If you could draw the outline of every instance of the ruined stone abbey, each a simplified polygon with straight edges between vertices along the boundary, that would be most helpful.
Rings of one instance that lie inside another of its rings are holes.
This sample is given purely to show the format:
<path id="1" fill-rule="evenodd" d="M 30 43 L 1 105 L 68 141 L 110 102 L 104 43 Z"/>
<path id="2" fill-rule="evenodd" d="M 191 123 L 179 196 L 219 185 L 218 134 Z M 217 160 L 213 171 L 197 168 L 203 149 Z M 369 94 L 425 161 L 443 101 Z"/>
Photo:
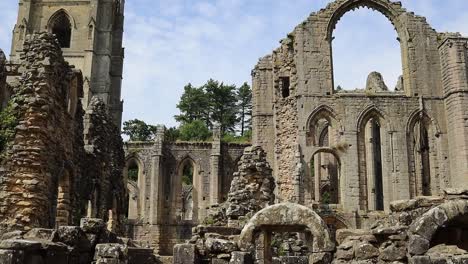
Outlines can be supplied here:
<path id="1" fill-rule="evenodd" d="M 119 132 L 123 108 L 121 97 L 124 50 L 122 46 L 125 0 L 20 0 L 17 24 L 14 28 L 10 60 L 0 51 L 0 100 L 3 116 L 11 113 L 8 137 L 0 157 L 0 264 L 85 264 L 96 263 L 135 264 L 172 263 L 177 264 L 324 263 L 453 263 L 468 263 L 468 39 L 457 33 L 437 33 L 424 18 L 406 10 L 401 3 L 388 0 L 336 0 L 312 14 L 281 41 L 279 48 L 261 59 L 252 71 L 253 112 L 252 121 L 252 145 L 224 143 L 216 126 L 211 142 L 170 142 L 165 139 L 165 126 L 159 126 L 153 142 L 123 142 Z M 403 73 L 395 90 L 388 89 L 380 72 L 369 73 L 366 89 L 350 91 L 337 90 L 334 82 L 332 45 L 334 28 L 346 13 L 363 6 L 383 14 L 395 28 L 400 43 Z"/>

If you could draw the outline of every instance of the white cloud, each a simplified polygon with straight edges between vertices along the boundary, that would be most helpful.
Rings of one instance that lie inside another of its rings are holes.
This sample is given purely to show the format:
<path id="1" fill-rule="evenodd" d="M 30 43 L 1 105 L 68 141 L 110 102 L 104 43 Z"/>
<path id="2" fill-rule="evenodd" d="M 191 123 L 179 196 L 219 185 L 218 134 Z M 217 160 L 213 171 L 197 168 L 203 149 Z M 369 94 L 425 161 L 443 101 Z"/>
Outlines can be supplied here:
<path id="1" fill-rule="evenodd" d="M 125 59 L 123 96 L 125 100 L 124 111 L 124 119 L 139 118 L 151 123 L 163 123 L 175 126 L 173 115 L 178 113 L 176 106 L 185 84 L 191 82 L 195 85 L 202 85 L 209 77 L 230 83 L 240 84 L 251 79 L 250 72 L 259 58 L 269 53 L 275 48 L 279 46 L 278 41 L 289 33 L 311 13 L 326 6 L 329 0 L 293 0 L 289 1 L 255 0 L 133 0 L 127 1 L 125 37 L 126 58 Z M 356 50 L 356 54 L 361 54 L 357 59 L 335 51 L 335 57 L 344 62 L 343 66 L 335 66 L 343 71 L 342 85 L 362 87 L 370 70 L 378 70 L 382 72 L 387 83 L 391 88 L 401 70 L 400 53 L 394 49 L 395 37 L 384 34 L 388 41 L 379 41 L 379 46 L 368 45 L 363 55 L 362 50 Z M 425 15 L 433 27 L 440 31 L 461 31 L 468 37 L 468 12 L 466 0 L 402 0 L 405 8 L 419 15 Z M 17 0 L 0 0 L 0 47 L 9 52 L 11 40 L 11 31 L 16 20 Z M 343 30 L 338 37 L 345 39 L 343 50 L 350 47 L 345 42 L 362 40 L 373 33 L 360 27 L 357 31 Z M 348 26 L 343 19 L 337 27 L 353 28 Z M 382 20 L 382 26 L 388 26 L 388 21 Z M 376 36 L 374 43 L 382 37 Z M 357 72 L 360 67 L 365 70 Z"/>

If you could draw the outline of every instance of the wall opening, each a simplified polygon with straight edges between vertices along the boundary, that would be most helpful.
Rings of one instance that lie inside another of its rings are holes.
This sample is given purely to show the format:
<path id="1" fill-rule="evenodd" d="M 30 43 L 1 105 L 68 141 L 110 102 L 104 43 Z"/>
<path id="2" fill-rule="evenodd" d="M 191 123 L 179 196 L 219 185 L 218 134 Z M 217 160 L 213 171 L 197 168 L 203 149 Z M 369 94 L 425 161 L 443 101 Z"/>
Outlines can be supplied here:
<path id="1" fill-rule="evenodd" d="M 461 249 L 468 251 L 468 214 L 464 214 L 453 219 L 449 221 L 439 228 L 433 236 L 431 240 L 430 248 L 434 247 L 438 245 L 444 245 L 455 246 Z"/>
<path id="2" fill-rule="evenodd" d="M 297 226 L 292 225 L 290 226 L 263 226 L 254 234 L 255 248 L 254 255 L 255 263 L 288 263 L 292 260 L 287 261 L 289 257 L 295 257 L 294 261 L 306 262 L 308 263 L 309 256 L 313 251 L 313 235 L 306 227 L 297 225 Z"/>
<path id="3" fill-rule="evenodd" d="M 367 176 L 368 210 L 384 210 L 383 180 L 382 160 L 381 141 L 381 126 L 377 118 L 371 118 L 366 124 L 364 133 L 365 141 L 365 159 Z"/>
<path id="4" fill-rule="evenodd" d="M 70 188 L 70 173 L 68 170 L 64 170 L 63 174 L 59 178 L 58 185 L 57 198 L 57 202 L 55 222 L 55 227 L 62 226 L 66 226 L 70 224 L 71 211 Z"/>
<path id="5" fill-rule="evenodd" d="M 326 224 L 330 234 L 330 238 L 336 243 L 334 244 L 338 244 L 336 240 L 336 234 L 337 230 L 342 229 L 348 229 L 349 227 L 334 215 L 329 215 L 325 216 L 322 216 L 323 219 Z"/>
<path id="6" fill-rule="evenodd" d="M 318 150 L 312 157 L 310 161 L 310 170 L 311 178 L 314 183 L 314 200 L 323 204 L 339 204 L 340 202 L 339 182 L 340 174 L 340 167 L 338 157 L 333 152 Z M 336 132 L 332 129 L 332 122 L 330 116 L 325 113 L 320 113 L 315 120 L 310 123 L 309 138 L 313 146 L 321 148 L 329 148 L 338 141 Z"/>
<path id="7" fill-rule="evenodd" d="M 49 25 L 50 32 L 54 34 L 55 34 L 56 37 L 59 43 L 61 48 L 70 48 L 71 44 L 72 25 L 69 16 L 62 10 L 54 14 L 54 15 Z"/>
<path id="8" fill-rule="evenodd" d="M 409 154 L 411 173 L 410 185 L 411 187 L 411 193 L 412 197 L 423 195 L 424 196 L 428 196 L 432 195 L 432 184 L 431 180 L 432 176 L 432 167 L 431 165 L 435 163 L 431 155 L 434 151 L 434 140 L 436 139 L 430 137 L 432 131 L 429 118 L 424 115 L 420 115 L 411 127 L 409 132 L 410 148 Z"/>
<path id="9" fill-rule="evenodd" d="M 334 88 L 335 92 L 355 91 L 357 92 L 366 90 L 367 78 L 371 72 L 378 72 L 382 74 L 389 91 L 404 91 L 402 79 L 402 50 L 398 39 L 398 35 L 393 25 L 384 15 L 377 11 L 360 7 L 353 11 L 349 11 L 343 15 L 333 31 L 332 44 Z"/>
<path id="10" fill-rule="evenodd" d="M 311 164 L 310 168 L 312 177 L 314 181 L 315 195 L 315 200 L 323 204 L 340 204 L 339 185 L 339 178 L 340 168 L 339 163 L 337 158 L 334 154 L 330 153 L 323 152 L 319 152 L 313 155 L 311 160 Z"/>
<path id="11" fill-rule="evenodd" d="M 195 166 L 191 160 L 187 160 L 182 163 L 181 167 L 182 197 L 182 206 L 181 210 L 182 214 L 182 220 L 187 221 L 194 220 L 194 213 L 196 206 L 196 202 L 193 194 L 194 190 L 194 186 Z"/>
<path id="12" fill-rule="evenodd" d="M 127 177 L 128 181 L 138 182 L 139 176 L 139 168 L 138 164 L 135 160 L 131 160 L 128 165 L 127 172 Z"/>
<path id="13" fill-rule="evenodd" d="M 290 95 L 290 77 L 280 77 L 281 87 L 282 97 L 285 98 L 289 97 Z"/>

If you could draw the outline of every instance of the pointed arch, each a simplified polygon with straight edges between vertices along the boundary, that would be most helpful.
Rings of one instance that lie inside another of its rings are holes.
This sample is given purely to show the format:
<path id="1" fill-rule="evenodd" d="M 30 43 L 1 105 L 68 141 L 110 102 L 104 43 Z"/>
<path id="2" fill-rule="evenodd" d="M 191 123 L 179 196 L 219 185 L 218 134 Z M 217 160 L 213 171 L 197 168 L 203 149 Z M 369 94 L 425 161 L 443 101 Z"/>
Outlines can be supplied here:
<path id="1" fill-rule="evenodd" d="M 318 120 L 323 118 L 330 122 L 331 124 L 332 120 L 334 120 L 338 123 L 339 123 L 336 112 L 335 113 L 334 109 L 327 105 L 321 105 L 314 109 L 307 120 L 306 127 L 309 128 Z"/>
<path id="2" fill-rule="evenodd" d="M 384 122 L 386 114 L 380 109 L 377 106 L 373 105 L 368 105 L 358 116 L 357 123 L 357 127 L 356 129 L 359 134 L 369 119 L 375 117 L 373 118 L 378 118 L 380 122 Z M 382 123 L 381 126 L 383 125 Z"/>
<path id="3" fill-rule="evenodd" d="M 58 17 L 62 15 L 65 15 L 68 19 L 72 28 L 73 29 L 77 29 L 77 26 L 75 18 L 70 14 L 70 12 L 63 8 L 60 8 L 50 17 L 47 23 L 46 28 L 48 30 L 50 30 L 50 25 L 52 25 L 52 22 Z"/>
<path id="4" fill-rule="evenodd" d="M 335 9 L 333 14 L 328 22 L 326 39 L 329 41 L 333 40 L 332 34 L 335 29 L 337 24 L 342 17 L 348 12 L 358 8 L 366 7 L 376 11 L 380 13 L 386 17 L 395 28 L 400 38 L 402 38 L 405 36 L 404 31 L 398 20 L 398 17 L 403 10 L 401 8 L 401 4 L 399 5 L 395 3 L 390 2 L 387 0 L 356 0 L 352 1 L 348 0 L 342 2 L 339 7 Z"/>
<path id="5" fill-rule="evenodd" d="M 333 52 L 332 43 L 334 38 L 333 36 L 336 26 L 342 17 L 347 13 L 356 9 L 363 8 L 368 8 L 383 15 L 391 23 L 397 34 L 397 40 L 399 43 L 401 54 L 402 84 L 403 89 L 406 95 L 411 95 L 414 88 L 411 81 L 411 77 L 414 75 L 411 70 L 413 66 L 409 63 L 414 60 L 414 54 L 411 53 L 410 48 L 413 36 L 408 29 L 405 24 L 401 22 L 400 16 L 408 12 L 402 7 L 401 2 L 393 2 L 389 0 L 336 0 L 333 4 L 329 4 L 323 12 L 327 14 L 326 22 L 327 24 L 326 32 L 324 34 L 324 41 L 330 45 L 330 54 L 331 64 L 333 64 L 332 54 Z M 332 92 L 335 92 L 335 80 L 332 72 Z"/>
<path id="6" fill-rule="evenodd" d="M 129 217 L 131 212 L 133 217 L 135 215 L 139 217 L 144 216 L 145 212 L 145 200 L 147 188 L 146 178 L 146 174 L 145 165 L 141 156 L 137 153 L 132 153 L 127 156 L 125 161 L 124 176 L 124 184 L 127 188 L 129 195 L 128 199 L 129 205 L 128 211 Z M 133 205 L 130 203 L 133 203 L 134 207 L 130 207 Z M 131 210 L 137 210 L 134 212 Z"/>
<path id="7" fill-rule="evenodd" d="M 339 133 L 342 129 L 341 124 L 336 114 L 332 108 L 326 105 L 321 105 L 314 110 L 310 115 L 308 119 L 306 124 L 307 132 L 306 131 L 307 139 L 307 145 L 311 145 L 316 146 L 320 145 L 321 139 L 324 134 L 327 134 L 329 143 L 332 141 L 336 141 Z"/>
<path id="8" fill-rule="evenodd" d="M 406 123 L 406 133 L 409 134 L 412 126 L 422 117 L 423 118 L 428 122 L 430 123 L 430 125 L 434 127 L 433 134 L 433 136 L 438 137 L 442 134 L 439 124 L 436 119 L 430 116 L 429 115 L 425 110 L 418 109 L 418 110 L 413 111 L 410 115 Z"/>
<path id="9" fill-rule="evenodd" d="M 408 119 L 406 127 L 408 159 L 409 177 L 410 197 L 435 195 L 439 193 L 441 188 L 441 184 L 439 181 L 439 165 L 438 167 L 439 157 L 437 156 L 438 150 L 437 139 L 441 133 L 436 120 L 430 117 L 426 111 L 420 109 L 413 112 Z"/>
<path id="10" fill-rule="evenodd" d="M 47 24 L 47 30 L 51 33 L 55 34 L 61 48 L 70 48 L 71 46 L 72 35 L 73 29 L 77 29 L 75 23 L 73 19 L 65 9 L 60 9 L 53 14 L 50 18 Z"/>
<path id="11" fill-rule="evenodd" d="M 384 202 L 389 198 L 384 196 L 384 191 L 387 187 L 386 180 L 383 176 L 384 166 L 383 152 L 385 140 L 383 139 L 385 123 L 385 113 L 374 105 L 369 105 L 359 114 L 357 122 L 358 147 L 359 175 L 360 201 L 360 206 L 362 210 L 383 210 L 389 205 Z"/>
<path id="12" fill-rule="evenodd" d="M 173 206 L 176 210 L 176 220 L 181 221 L 191 221 L 196 223 L 198 220 L 199 212 L 199 208 L 201 204 L 200 196 L 201 190 L 201 180 L 199 174 L 199 165 L 192 156 L 188 153 L 181 159 L 179 161 L 176 167 L 176 179 L 173 188 L 175 192 L 171 195 L 174 203 Z M 189 179 L 183 177 L 188 171 L 191 175 Z"/>

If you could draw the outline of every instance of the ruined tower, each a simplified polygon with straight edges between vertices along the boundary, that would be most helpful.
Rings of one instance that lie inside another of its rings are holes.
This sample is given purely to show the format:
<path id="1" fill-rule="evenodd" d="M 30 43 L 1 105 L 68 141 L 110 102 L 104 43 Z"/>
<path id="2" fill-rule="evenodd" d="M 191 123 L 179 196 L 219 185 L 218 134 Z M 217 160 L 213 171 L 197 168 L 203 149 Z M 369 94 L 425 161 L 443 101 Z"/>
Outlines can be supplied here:
<path id="1" fill-rule="evenodd" d="M 124 52 L 122 45 L 125 0 L 93 0 L 87 1 L 65 0 L 19 0 L 19 9 L 17 22 L 14 28 L 11 53 L 11 61 L 14 63 L 19 61 L 19 57 L 26 35 L 38 32 L 50 32 L 55 34 L 62 48 L 63 54 L 66 60 L 82 72 L 84 80 L 84 88 L 83 107 L 87 107 L 93 96 L 101 97 L 107 105 L 116 125 L 120 128 L 123 106 L 121 99 L 121 89 Z"/>

